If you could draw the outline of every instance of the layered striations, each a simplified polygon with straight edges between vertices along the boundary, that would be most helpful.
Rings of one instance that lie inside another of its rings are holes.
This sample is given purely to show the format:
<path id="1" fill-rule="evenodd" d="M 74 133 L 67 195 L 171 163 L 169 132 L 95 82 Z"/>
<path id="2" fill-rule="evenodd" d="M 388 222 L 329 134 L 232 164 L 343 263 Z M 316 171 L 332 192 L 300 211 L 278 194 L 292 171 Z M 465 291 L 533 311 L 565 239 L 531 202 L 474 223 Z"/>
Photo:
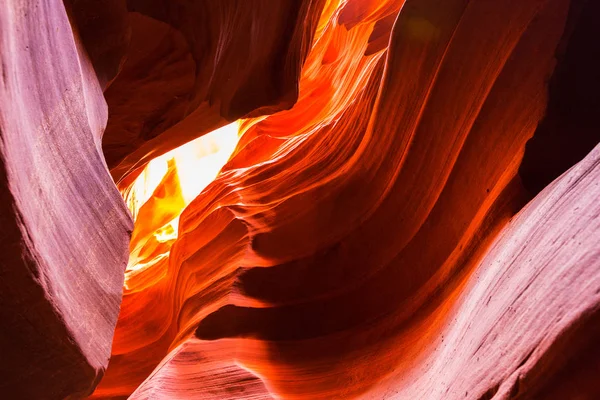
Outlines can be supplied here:
<path id="1" fill-rule="evenodd" d="M 91 393 L 102 376 L 110 355 L 111 344 L 122 295 L 123 276 L 132 221 L 107 169 L 101 150 L 101 137 L 107 120 L 107 107 L 91 64 L 71 29 L 65 8 L 60 0 L 34 1 L 8 0 L 0 4 L 0 224 L 0 322 L 0 396 L 9 399 L 45 399 L 80 398 Z"/>
<path id="2" fill-rule="evenodd" d="M 564 30 L 574 10 L 567 0 L 506 1 L 330 1 L 325 4 L 300 76 L 298 100 L 292 109 L 241 121 L 238 146 L 220 174 L 189 204 L 178 205 L 161 219 L 138 217 L 132 249 L 141 246 L 159 259 L 132 268 L 114 340 L 112 362 L 94 397 L 179 398 L 259 399 L 406 398 L 490 398 L 497 394 L 530 398 L 553 392 L 552 385 L 592 398 L 594 386 L 586 376 L 584 354 L 594 347 L 591 338 L 597 327 L 598 231 L 594 224 L 598 155 L 594 153 L 514 217 L 531 197 L 518 175 L 527 141 L 533 136 L 547 106 L 547 85 L 556 63 L 556 50 L 568 42 L 573 29 Z M 171 165 L 143 208 L 146 215 L 156 215 L 183 196 L 176 165 Z M 176 232 L 164 242 L 164 225 L 177 216 Z M 580 343 L 568 357 L 559 354 L 573 341 Z M 127 177 L 119 185 L 124 192 L 130 190 Z M 570 380 L 589 382 L 575 389 Z M 574 231 L 561 231 L 567 222 Z M 578 308 L 566 313 L 574 301 Z"/>
<path id="3" fill-rule="evenodd" d="M 112 346 L 111 362 L 92 399 L 476 399 L 599 398 L 600 348 L 595 340 L 600 333 L 600 138 L 595 127 L 598 103 L 597 35 L 598 2 L 587 0 L 200 0 L 54 1 L 38 3 L 10 0 L 1 12 L 0 185 L 3 231 L 0 305 L 7 328 L 1 335 L 3 387 L 18 398 L 81 398 L 98 383 Z M 130 221 L 110 174 L 135 219 L 126 263 L 126 244 Z M 121 312 L 115 320 L 123 286 Z"/>

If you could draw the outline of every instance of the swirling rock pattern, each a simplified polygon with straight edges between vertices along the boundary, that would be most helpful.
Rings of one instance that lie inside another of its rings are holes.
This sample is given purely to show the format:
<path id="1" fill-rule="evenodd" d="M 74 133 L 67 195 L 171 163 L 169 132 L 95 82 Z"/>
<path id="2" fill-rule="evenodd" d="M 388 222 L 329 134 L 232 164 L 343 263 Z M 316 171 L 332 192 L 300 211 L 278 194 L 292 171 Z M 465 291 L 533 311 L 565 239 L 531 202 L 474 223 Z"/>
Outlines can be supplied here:
<path id="1" fill-rule="evenodd" d="M 81 0 L 45 1 L 46 22 L 33 4 L 10 0 L 3 30 L 3 104 L 28 104 L 2 110 L 3 219 L 7 221 L 13 276 L 1 281 L 8 291 L 27 270 L 27 287 L 42 291 L 44 311 L 22 310 L 3 299 L 2 308 L 18 315 L 53 316 L 55 348 L 30 335 L 39 348 L 29 359 L 65 360 L 60 383 L 40 376 L 45 368 L 32 369 L 40 383 L 27 394 L 41 398 L 83 397 L 98 382 L 112 340 L 111 360 L 91 399 L 530 399 L 599 398 L 600 314 L 600 136 L 595 128 L 598 83 L 594 17 L 600 15 L 597 2 L 582 0 L 339 0 L 107 1 L 107 7 Z M 216 178 L 193 192 L 185 185 L 190 176 L 205 179 L 204 164 L 183 162 L 189 154 L 219 158 Z M 128 219 L 101 156 L 101 150 L 135 221 L 123 280 Z M 30 33 L 37 43 L 32 56 L 14 51 L 21 37 Z M 14 371 L 8 371 L 10 390 L 24 390 Z M 114 336 L 112 330 L 123 282 L 124 292 Z M 27 133 L 39 125 L 48 133 L 40 139 Z M 79 87 L 68 95 L 58 91 L 74 80 Z M 18 263 L 33 253 L 33 270 Z M 39 59 L 56 60 L 50 68 L 40 68 Z M 18 350 L 9 359 L 25 368 Z M 193 139 L 193 152 L 177 147 Z M 29 91 L 42 87 L 48 91 L 31 97 Z M 18 163 L 24 153 L 32 168 Z M 43 107 L 56 101 L 55 114 Z M 47 25 L 56 19 L 57 34 Z"/>
<path id="2" fill-rule="evenodd" d="M 557 375 L 560 364 L 535 341 L 517 340 L 486 333 L 510 314 L 526 282 L 534 280 L 559 300 L 542 313 L 535 302 L 517 306 L 521 335 L 548 334 L 547 348 L 558 345 L 579 318 L 553 325 L 569 297 L 559 288 L 543 286 L 564 266 L 552 263 L 542 277 L 521 258 L 509 293 L 499 291 L 507 278 L 497 272 L 510 269 L 509 254 L 538 254 L 537 263 L 546 264 L 542 247 L 520 239 L 530 224 L 548 225 L 549 236 L 559 226 L 545 220 L 542 211 L 527 213 L 508 223 L 529 198 L 517 174 L 527 140 L 532 137 L 547 105 L 546 87 L 569 13 L 568 0 L 523 2 L 448 1 L 374 2 L 330 2 L 326 4 L 300 79 L 298 101 L 291 110 L 242 122 L 240 144 L 220 175 L 183 212 L 168 259 L 144 271 L 126 294 L 116 334 L 111 367 L 96 393 L 98 397 L 125 396 L 137 387 L 132 398 L 166 398 L 181 397 L 326 399 L 337 398 L 491 398 L 496 392 L 532 396 L 548 387 L 550 380 L 516 377 L 530 370 Z M 598 268 L 592 258 L 582 261 L 580 275 L 592 278 Z M 478 357 L 485 360 L 471 376 L 460 373 Z M 238 389 L 248 370 L 266 386 L 248 378 L 248 393 Z M 473 346 L 474 359 L 452 355 Z M 585 308 L 588 312 L 597 303 L 590 290 Z M 590 231 L 587 249 L 595 248 L 596 235 Z M 467 322 L 482 315 L 474 329 Z M 503 300 L 489 307 L 489 297 Z"/>

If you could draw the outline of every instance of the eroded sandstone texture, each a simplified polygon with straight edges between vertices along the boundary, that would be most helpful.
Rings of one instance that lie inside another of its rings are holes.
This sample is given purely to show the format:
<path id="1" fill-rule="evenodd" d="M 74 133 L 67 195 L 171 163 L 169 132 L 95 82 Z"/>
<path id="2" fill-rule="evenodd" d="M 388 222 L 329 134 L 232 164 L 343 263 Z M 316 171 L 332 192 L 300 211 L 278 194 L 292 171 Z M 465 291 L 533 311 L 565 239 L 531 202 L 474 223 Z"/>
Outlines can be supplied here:
<path id="1" fill-rule="evenodd" d="M 2 6 L 1 172 L 2 266 L 0 305 L 3 326 L 0 388 L 21 398 L 80 398 L 91 392 L 94 399 L 510 399 L 597 399 L 600 395 L 600 135 L 595 122 L 600 111 L 599 3 L 591 0 L 292 0 L 152 1 L 12 0 Z M 135 219 L 128 255 L 125 249 L 130 224 L 118 187 Z"/>
<path id="2" fill-rule="evenodd" d="M 131 220 L 107 169 L 101 150 L 101 140 L 107 117 L 107 109 L 99 83 L 85 53 L 73 35 L 65 9 L 60 0 L 34 1 L 7 0 L 0 4 L 0 270 L 0 397 L 10 399 L 60 399 L 69 396 L 80 398 L 92 392 L 107 365 L 121 298 Z"/>

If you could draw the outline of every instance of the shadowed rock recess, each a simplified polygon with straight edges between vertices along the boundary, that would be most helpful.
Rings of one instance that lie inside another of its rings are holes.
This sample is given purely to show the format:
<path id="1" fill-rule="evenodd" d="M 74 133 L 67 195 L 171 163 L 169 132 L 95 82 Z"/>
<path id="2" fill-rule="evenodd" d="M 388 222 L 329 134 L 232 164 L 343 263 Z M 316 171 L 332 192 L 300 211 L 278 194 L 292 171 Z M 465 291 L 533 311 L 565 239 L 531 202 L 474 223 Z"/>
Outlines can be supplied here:
<path id="1" fill-rule="evenodd" d="M 463 399 L 600 399 L 600 202 L 600 1 L 586 0 L 2 0 L 0 8 L 0 399 L 198 399 L 202 400 Z"/>

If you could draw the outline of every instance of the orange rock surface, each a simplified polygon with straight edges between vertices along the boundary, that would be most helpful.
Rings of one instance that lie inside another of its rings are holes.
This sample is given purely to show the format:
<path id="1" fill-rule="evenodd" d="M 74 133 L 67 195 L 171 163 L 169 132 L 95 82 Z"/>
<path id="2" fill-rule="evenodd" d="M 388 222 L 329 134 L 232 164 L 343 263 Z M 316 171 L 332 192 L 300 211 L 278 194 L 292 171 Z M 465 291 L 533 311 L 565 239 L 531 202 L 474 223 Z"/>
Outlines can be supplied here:
<path id="1" fill-rule="evenodd" d="M 44 292 L 47 310 L 19 309 L 3 297 L 0 309 L 34 317 L 54 312 L 55 340 L 67 349 L 42 347 L 23 359 L 56 358 L 69 349 L 85 359 L 55 365 L 65 377 L 58 392 L 40 367 L 30 374 L 40 381 L 27 393 L 13 371 L 5 385 L 14 398 L 79 398 L 94 390 L 93 399 L 510 399 L 595 399 L 600 397 L 600 313 L 600 135 L 595 127 L 600 104 L 600 46 L 595 41 L 600 4 L 589 0 L 336 0 L 108 1 L 104 4 L 76 0 L 47 4 L 62 36 L 51 35 L 48 43 L 32 25 L 44 19 L 14 17 L 34 6 L 23 0 L 10 0 L 0 21 L 8 21 L 2 40 L 3 104 L 21 100 L 24 107 L 2 110 L 3 202 L 0 217 L 10 223 L 8 246 L 21 242 L 48 258 L 34 261 L 34 270 L 49 271 L 48 286 L 28 274 L 27 286 Z M 28 89 L 47 79 L 59 86 L 68 77 L 83 82 L 74 93 L 27 97 Z M 11 42 L 30 31 L 37 49 L 26 69 Z M 42 146 L 25 134 L 35 123 L 47 130 Z M 79 192 L 58 191 L 49 204 L 50 188 L 84 181 Z M 76 120 L 65 130 L 38 122 L 42 115 L 51 121 Z M 134 221 L 128 256 L 122 248 L 129 228 L 126 204 Z M 17 251 L 1 270 L 23 271 Z M 75 273 L 63 266 L 65 249 L 75 249 L 68 264 L 84 266 Z M 28 169 L 16 160 L 23 154 L 39 163 Z M 69 60 L 46 70 L 40 65 L 47 60 Z M 66 282 L 69 298 L 51 289 Z M 54 113 L 35 105 L 59 103 Z M 11 322 L 6 337 L 24 329 Z M 21 349 L 10 352 L 10 363 L 20 360 Z M 40 192 L 25 182 L 44 182 Z M 0 279 L 8 289 L 17 278 Z M 56 223 L 56 235 L 42 229 Z M 61 50 L 50 55 L 49 42 Z M 109 317 L 99 323 L 93 312 Z M 34 334 L 21 345 L 37 342 Z M 112 185 L 101 151 L 116 185 Z M 105 251 L 105 266 L 96 256 Z"/>

